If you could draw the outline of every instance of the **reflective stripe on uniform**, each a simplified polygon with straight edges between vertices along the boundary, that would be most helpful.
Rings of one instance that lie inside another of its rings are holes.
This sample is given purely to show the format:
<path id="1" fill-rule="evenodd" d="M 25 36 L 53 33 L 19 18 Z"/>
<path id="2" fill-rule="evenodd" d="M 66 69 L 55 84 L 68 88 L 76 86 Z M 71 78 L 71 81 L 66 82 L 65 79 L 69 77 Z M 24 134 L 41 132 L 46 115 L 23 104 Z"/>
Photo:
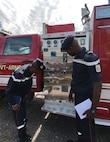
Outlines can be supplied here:
<path id="1" fill-rule="evenodd" d="M 77 132 L 80 137 L 82 134 L 81 132 Z"/>
<path id="2" fill-rule="evenodd" d="M 17 127 L 18 130 L 23 128 L 24 126 L 25 128 L 25 124 L 21 125 Z"/>
<path id="3" fill-rule="evenodd" d="M 28 77 L 24 79 L 16 79 L 13 74 L 12 77 L 13 81 L 18 82 L 25 82 L 25 81 L 30 79 L 30 76 L 28 79 Z"/>
<path id="4" fill-rule="evenodd" d="M 99 59 L 95 61 L 89 62 L 84 61 L 80 59 L 73 59 L 73 62 L 83 64 L 87 66 L 92 66 L 96 65 L 100 63 L 100 60 Z"/>

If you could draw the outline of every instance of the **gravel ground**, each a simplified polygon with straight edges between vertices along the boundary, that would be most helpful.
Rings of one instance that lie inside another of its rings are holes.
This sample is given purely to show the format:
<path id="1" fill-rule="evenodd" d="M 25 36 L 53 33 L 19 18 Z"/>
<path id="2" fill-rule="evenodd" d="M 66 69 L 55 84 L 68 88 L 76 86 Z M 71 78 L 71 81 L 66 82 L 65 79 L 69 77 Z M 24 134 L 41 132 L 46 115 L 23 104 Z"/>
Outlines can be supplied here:
<path id="1" fill-rule="evenodd" d="M 75 130 L 75 119 L 62 116 L 53 114 L 49 114 L 49 115 L 45 112 L 41 111 L 41 107 L 43 104 L 43 100 L 34 98 L 34 99 L 31 103 L 27 105 L 27 119 L 28 117 L 27 131 L 33 138 L 33 142 L 66 142 L 68 138 L 69 139 L 76 139 Z M 15 129 L 15 125 L 13 119 L 11 111 L 7 109 L 7 103 L 5 99 L 1 100 L 0 101 L 0 142 L 18 142 L 17 134 L 17 130 Z M 98 126 L 96 126 L 97 136 L 97 142 L 110 142 L 110 127 Z"/>

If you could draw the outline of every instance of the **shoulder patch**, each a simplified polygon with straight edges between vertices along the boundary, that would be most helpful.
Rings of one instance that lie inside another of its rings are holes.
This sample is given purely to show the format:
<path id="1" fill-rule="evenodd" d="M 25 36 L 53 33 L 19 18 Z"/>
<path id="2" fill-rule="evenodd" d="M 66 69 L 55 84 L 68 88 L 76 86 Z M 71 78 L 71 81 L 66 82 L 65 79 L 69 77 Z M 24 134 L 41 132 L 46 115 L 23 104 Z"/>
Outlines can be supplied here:
<path id="1" fill-rule="evenodd" d="M 96 64 L 98 65 L 95 65 L 95 68 L 97 73 L 101 72 L 101 69 L 100 64 Z"/>

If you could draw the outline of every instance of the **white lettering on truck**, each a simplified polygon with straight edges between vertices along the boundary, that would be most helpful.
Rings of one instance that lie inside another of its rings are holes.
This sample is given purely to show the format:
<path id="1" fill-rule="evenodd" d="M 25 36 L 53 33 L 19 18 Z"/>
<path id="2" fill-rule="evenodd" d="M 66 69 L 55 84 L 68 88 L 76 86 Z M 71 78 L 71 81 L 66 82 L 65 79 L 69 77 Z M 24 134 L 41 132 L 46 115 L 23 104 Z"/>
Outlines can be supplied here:
<path id="1" fill-rule="evenodd" d="M 0 70 L 15 70 L 16 68 L 22 66 L 20 65 L 0 65 Z"/>

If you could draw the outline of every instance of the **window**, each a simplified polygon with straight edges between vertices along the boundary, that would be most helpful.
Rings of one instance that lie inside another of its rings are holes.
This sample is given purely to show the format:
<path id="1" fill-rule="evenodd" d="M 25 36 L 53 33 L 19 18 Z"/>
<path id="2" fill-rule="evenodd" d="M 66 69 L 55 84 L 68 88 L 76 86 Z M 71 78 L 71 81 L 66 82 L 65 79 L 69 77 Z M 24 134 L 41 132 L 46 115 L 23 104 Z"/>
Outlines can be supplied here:
<path id="1" fill-rule="evenodd" d="M 12 37 L 7 38 L 6 45 L 5 43 L 4 53 L 2 54 L 7 55 L 16 55 L 29 54 L 31 50 L 32 42 L 32 37 L 28 37 L 30 36 L 26 37 L 18 37 L 10 38 Z"/>

